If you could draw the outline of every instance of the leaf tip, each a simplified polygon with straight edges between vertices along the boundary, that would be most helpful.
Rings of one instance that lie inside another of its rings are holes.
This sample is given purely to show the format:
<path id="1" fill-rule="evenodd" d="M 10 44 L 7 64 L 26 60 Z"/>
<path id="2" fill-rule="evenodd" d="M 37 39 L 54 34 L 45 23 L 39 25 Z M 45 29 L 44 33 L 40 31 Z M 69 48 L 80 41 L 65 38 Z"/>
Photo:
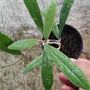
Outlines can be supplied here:
<path id="1" fill-rule="evenodd" d="M 28 72 L 24 71 L 23 74 L 26 74 Z"/>
<path id="2" fill-rule="evenodd" d="M 10 44 L 7 48 L 12 50 L 16 50 L 11 46 L 14 44 Z"/>
<path id="3" fill-rule="evenodd" d="M 10 47 L 12 47 L 10 45 L 6 48 L 11 49 Z"/>

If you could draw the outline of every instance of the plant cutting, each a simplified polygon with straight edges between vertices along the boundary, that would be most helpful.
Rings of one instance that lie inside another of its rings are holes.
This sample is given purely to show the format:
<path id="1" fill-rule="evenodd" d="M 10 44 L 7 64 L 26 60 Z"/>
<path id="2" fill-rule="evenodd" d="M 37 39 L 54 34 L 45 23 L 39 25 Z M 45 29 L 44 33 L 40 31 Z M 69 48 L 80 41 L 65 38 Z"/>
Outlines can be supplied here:
<path id="1" fill-rule="evenodd" d="M 56 22 L 55 21 L 56 14 L 57 8 L 56 0 L 53 0 L 52 2 L 47 9 L 43 9 L 44 22 L 42 19 L 41 13 L 38 5 L 37 0 L 24 0 L 24 2 L 30 14 L 38 28 L 42 34 L 43 36 L 43 40 L 31 39 L 21 40 L 14 42 L 7 36 L 1 33 L 0 34 L 0 49 L 6 52 L 16 55 L 22 55 L 20 59 L 14 63 L 5 66 L 1 66 L 1 68 L 7 67 L 15 64 L 21 60 L 25 54 L 29 52 L 28 51 L 36 45 L 41 45 L 43 50 L 42 55 L 41 55 L 35 59 L 28 65 L 23 73 L 26 74 L 28 72 L 32 71 L 32 70 L 41 66 L 42 67 L 41 71 L 42 81 L 43 85 L 46 90 L 51 90 L 51 88 L 53 84 L 53 77 L 52 64 L 52 60 L 53 62 L 59 70 L 61 70 L 70 81 L 77 86 L 84 89 L 89 90 L 90 90 L 90 85 L 86 77 L 79 67 L 74 64 L 68 57 L 59 50 L 61 46 L 61 44 L 60 42 L 62 38 L 61 35 L 66 21 L 70 10 L 74 1 L 75 0 L 65 0 L 61 9 L 59 25 L 59 29 Z M 55 34 L 54 35 L 57 39 L 55 40 L 50 38 L 51 33 Z M 24 49 L 28 48 L 29 48 L 23 55 L 20 51 L 20 50 Z M 58 48 L 53 47 L 52 43 L 58 45 Z"/>

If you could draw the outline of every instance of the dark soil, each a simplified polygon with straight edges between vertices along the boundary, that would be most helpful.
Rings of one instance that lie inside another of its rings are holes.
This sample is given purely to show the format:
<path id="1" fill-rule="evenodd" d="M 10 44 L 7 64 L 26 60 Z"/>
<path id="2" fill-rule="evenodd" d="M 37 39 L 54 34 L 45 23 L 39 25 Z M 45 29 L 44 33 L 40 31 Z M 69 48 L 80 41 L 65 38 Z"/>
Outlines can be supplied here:
<path id="1" fill-rule="evenodd" d="M 68 25 L 65 25 L 65 26 L 62 33 L 61 38 L 61 46 L 60 51 L 61 51 L 65 54 L 70 58 L 76 58 L 77 59 L 81 53 L 82 49 L 82 43 L 83 45 L 81 37 L 78 31 L 76 30 L 72 27 Z M 49 38 L 49 39 L 53 39 L 57 40 L 57 39 L 54 35 L 52 32 Z M 58 48 L 58 45 L 54 44 L 52 45 L 50 45 L 55 47 Z"/>
<path id="2" fill-rule="evenodd" d="M 72 28 L 68 27 L 65 26 L 62 33 L 61 38 L 61 46 L 60 51 L 61 51 L 69 57 L 72 58 L 76 58 L 80 52 L 81 48 L 81 39 L 78 32 Z"/>

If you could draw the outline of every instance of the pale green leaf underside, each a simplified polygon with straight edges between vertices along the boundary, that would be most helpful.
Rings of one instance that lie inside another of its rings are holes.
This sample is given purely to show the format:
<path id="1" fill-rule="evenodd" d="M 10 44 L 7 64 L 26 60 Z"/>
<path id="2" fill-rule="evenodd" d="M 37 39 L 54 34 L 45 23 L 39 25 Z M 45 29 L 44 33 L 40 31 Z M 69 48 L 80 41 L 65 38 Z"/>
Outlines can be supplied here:
<path id="1" fill-rule="evenodd" d="M 0 50 L 4 51 L 11 54 L 17 55 L 21 55 L 22 53 L 18 50 L 12 50 L 8 49 L 8 46 L 12 44 L 14 41 L 12 41 L 9 37 L 4 34 L 0 32 Z"/>
<path id="2" fill-rule="evenodd" d="M 51 29 L 54 34 L 58 40 L 59 38 L 59 30 L 56 22 L 54 20 L 54 23 L 52 29 Z M 47 10 L 45 7 L 42 12 L 42 14 L 44 17 L 44 19 L 47 11 Z"/>
<path id="3" fill-rule="evenodd" d="M 36 68 L 37 68 L 42 65 L 43 57 L 43 55 L 42 55 L 38 57 L 31 62 L 30 63 L 26 68 L 24 72 L 22 73 L 24 74 L 31 71 Z"/>
<path id="4" fill-rule="evenodd" d="M 60 14 L 59 27 L 60 33 L 59 31 L 60 34 L 59 35 L 61 36 L 62 31 L 68 16 L 68 15 L 73 3 L 74 3 L 74 0 L 64 0 L 63 6 L 62 6 Z"/>
<path id="5" fill-rule="evenodd" d="M 89 90 L 90 88 L 89 83 L 85 75 L 84 74 L 80 69 L 80 68 L 77 67 L 70 59 L 57 49 L 48 45 L 44 45 L 44 47 L 48 54 L 51 59 L 57 67 L 58 68 L 62 71 L 69 80 L 75 85 L 84 89 Z"/>
<path id="6" fill-rule="evenodd" d="M 57 5 L 55 0 L 53 0 L 53 1 L 48 8 L 45 16 L 45 20 L 43 28 L 43 35 L 45 39 L 49 39 L 48 38 L 51 32 L 51 30 L 53 26 L 55 19 L 57 7 Z"/>
<path id="7" fill-rule="evenodd" d="M 15 42 L 9 46 L 8 47 L 9 49 L 16 50 L 21 50 L 26 48 L 31 47 L 38 43 L 39 41 L 35 39 L 27 39 L 25 40 L 20 40 Z"/>
<path id="8" fill-rule="evenodd" d="M 46 8 L 43 8 L 42 13 L 43 17 L 45 18 L 47 10 Z"/>
<path id="9" fill-rule="evenodd" d="M 56 22 L 54 22 L 53 26 L 52 31 L 56 37 L 58 40 L 59 38 L 59 30 Z"/>
<path id="10" fill-rule="evenodd" d="M 51 61 L 48 56 L 45 50 L 44 49 L 43 56 L 42 69 L 42 73 L 41 71 L 42 75 L 42 81 L 44 86 L 46 90 L 50 90 L 52 86 L 53 82 L 53 77 L 52 66 Z"/>
<path id="11" fill-rule="evenodd" d="M 40 32 L 43 32 L 43 22 L 42 18 L 39 7 L 37 1 L 38 0 L 24 0 L 24 2 L 29 12 L 37 26 L 40 30 Z"/>

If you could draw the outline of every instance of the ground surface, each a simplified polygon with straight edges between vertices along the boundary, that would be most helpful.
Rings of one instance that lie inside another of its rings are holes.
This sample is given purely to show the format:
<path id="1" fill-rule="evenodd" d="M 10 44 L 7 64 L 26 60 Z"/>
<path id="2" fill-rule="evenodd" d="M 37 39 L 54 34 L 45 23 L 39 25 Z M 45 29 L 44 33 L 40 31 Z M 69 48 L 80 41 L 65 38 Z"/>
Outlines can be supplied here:
<path id="1" fill-rule="evenodd" d="M 2 32 L 8 35 L 15 41 L 27 38 L 36 38 L 41 39 L 42 37 L 41 33 L 38 31 L 34 23 L 28 13 L 28 12 L 25 7 L 22 1 L 24 0 L 1 0 L 0 3 L 0 32 Z M 39 48 L 41 47 L 34 47 L 36 48 L 32 49 L 24 59 L 25 61 L 25 65 L 21 65 L 23 64 L 21 62 L 13 66 L 8 68 L 0 69 L 0 90 L 44 90 L 43 85 L 42 87 L 41 74 L 41 68 L 36 69 L 33 71 L 24 75 L 22 74 L 25 68 L 30 62 L 31 61 L 42 53 L 42 50 Z M 90 60 L 90 23 L 90 4 L 89 6 L 90 1 L 88 0 L 75 0 L 75 2 L 71 11 L 68 19 L 66 23 L 71 25 L 75 27 L 80 32 L 82 36 L 84 41 L 83 40 L 84 44 L 83 51 L 80 57 L 82 57 Z M 0 52 L 0 65 L 6 65 L 6 64 L 14 62 L 14 61 L 18 60 L 19 56 L 14 56 L 1 51 Z M 58 75 L 59 77 L 59 73 L 56 67 L 53 65 L 54 80 L 54 84 L 52 88 L 52 90 L 60 90 L 60 88 L 62 84 L 59 80 Z M 47 7 L 49 5 L 52 0 L 38 0 L 39 3 L 41 8 L 41 12 L 43 7 Z M 62 5 L 63 0 L 57 0 L 57 6 L 58 4 L 56 20 L 58 24 L 59 18 L 59 12 Z"/>

